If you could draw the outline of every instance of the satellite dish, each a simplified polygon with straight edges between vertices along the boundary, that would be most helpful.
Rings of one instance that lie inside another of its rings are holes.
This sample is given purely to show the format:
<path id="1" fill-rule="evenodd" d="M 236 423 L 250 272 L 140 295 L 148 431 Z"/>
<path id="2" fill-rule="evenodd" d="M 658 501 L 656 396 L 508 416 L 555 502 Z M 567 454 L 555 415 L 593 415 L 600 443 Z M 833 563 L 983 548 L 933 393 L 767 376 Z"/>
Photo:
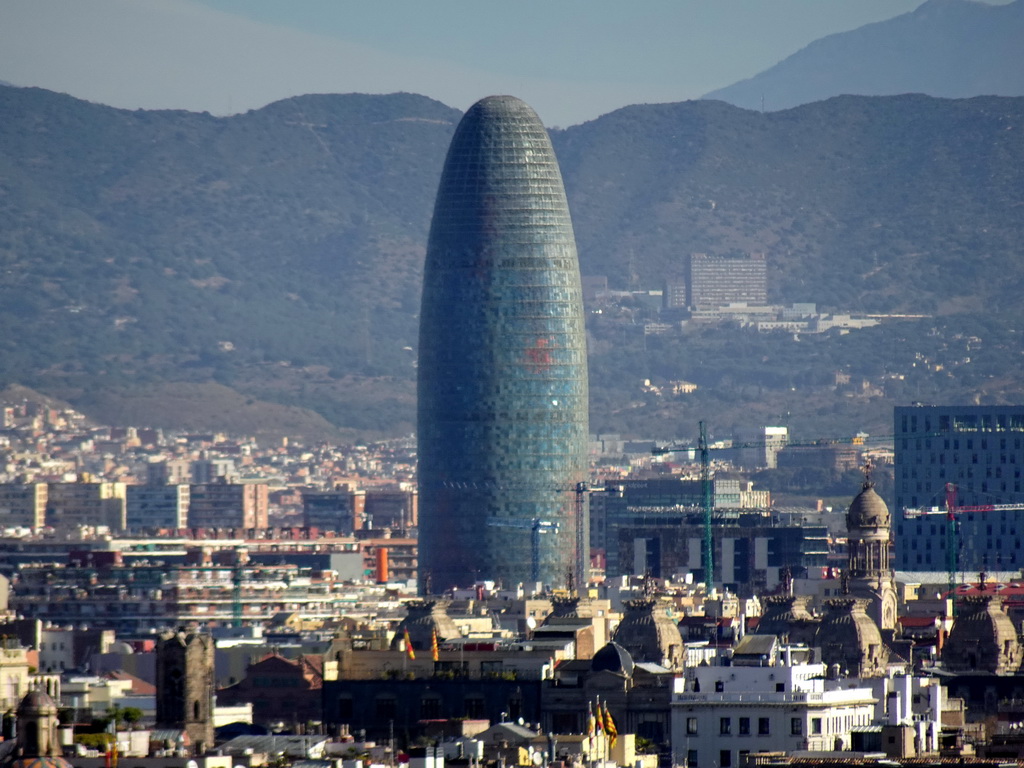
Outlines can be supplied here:
<path id="1" fill-rule="evenodd" d="M 189 760 L 186 764 L 186 768 L 199 768 L 197 761 L 193 760 Z"/>
<path id="2" fill-rule="evenodd" d="M 535 617 L 529 616 L 526 621 L 527 626 L 531 631 L 536 628 L 537 624 Z"/>
<path id="3" fill-rule="evenodd" d="M 518 725 L 523 726 L 524 726 L 525 723 L 524 718 L 520 717 L 519 719 L 518 717 Z"/>

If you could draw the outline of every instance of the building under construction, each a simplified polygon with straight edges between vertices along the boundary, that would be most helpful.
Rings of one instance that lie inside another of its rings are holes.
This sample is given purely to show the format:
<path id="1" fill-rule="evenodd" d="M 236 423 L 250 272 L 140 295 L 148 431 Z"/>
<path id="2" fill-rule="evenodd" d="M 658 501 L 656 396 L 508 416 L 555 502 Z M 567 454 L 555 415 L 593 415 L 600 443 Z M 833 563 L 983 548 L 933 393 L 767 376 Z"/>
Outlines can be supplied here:
<path id="1" fill-rule="evenodd" d="M 591 497 L 592 545 L 599 551 L 604 550 L 606 573 L 611 576 L 646 573 L 661 578 L 691 575 L 695 582 L 706 581 L 702 549 L 705 536 L 701 481 L 672 477 L 611 484 Z M 771 591 L 789 575 L 797 578 L 827 566 L 828 547 L 827 530 L 824 525 L 795 525 L 783 522 L 768 509 L 745 509 L 715 505 L 711 521 L 713 582 L 745 596 Z"/>

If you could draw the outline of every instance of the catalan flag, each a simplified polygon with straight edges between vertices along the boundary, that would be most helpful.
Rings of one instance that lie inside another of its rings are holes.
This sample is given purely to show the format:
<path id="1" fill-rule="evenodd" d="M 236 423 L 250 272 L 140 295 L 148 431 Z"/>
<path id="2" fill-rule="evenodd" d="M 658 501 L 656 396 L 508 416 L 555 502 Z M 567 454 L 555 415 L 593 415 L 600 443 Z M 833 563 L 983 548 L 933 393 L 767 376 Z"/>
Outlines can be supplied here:
<path id="1" fill-rule="evenodd" d="M 598 700 L 596 704 L 596 728 L 598 732 L 605 732 L 605 727 L 600 700 Z"/>
<path id="2" fill-rule="evenodd" d="M 415 660 L 415 653 L 411 639 L 407 627 L 404 631 L 404 640 L 407 657 L 411 660 Z"/>
<path id="3" fill-rule="evenodd" d="M 439 651 L 437 634 L 436 629 L 432 631 L 432 641 L 431 646 L 432 658 L 434 662 L 439 661 Z"/>
<path id="4" fill-rule="evenodd" d="M 617 728 L 614 720 L 605 702 L 604 709 L 604 729 L 609 738 L 610 745 L 614 748 L 617 738 Z"/>
<path id="5" fill-rule="evenodd" d="M 588 738 L 592 741 L 596 732 L 596 722 L 593 710 L 592 703 L 588 701 L 587 728 L 587 732 Z"/>

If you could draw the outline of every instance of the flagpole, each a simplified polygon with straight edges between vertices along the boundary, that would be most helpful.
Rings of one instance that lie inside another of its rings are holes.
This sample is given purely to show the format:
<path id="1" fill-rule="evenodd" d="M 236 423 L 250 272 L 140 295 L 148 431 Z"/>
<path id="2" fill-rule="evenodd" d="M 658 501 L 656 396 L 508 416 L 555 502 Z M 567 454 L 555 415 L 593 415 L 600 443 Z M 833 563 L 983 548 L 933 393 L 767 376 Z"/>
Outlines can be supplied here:
<path id="1" fill-rule="evenodd" d="M 592 702 L 588 701 L 587 723 L 588 745 L 588 762 L 590 766 L 594 767 L 594 753 L 595 723 L 592 705 Z"/>

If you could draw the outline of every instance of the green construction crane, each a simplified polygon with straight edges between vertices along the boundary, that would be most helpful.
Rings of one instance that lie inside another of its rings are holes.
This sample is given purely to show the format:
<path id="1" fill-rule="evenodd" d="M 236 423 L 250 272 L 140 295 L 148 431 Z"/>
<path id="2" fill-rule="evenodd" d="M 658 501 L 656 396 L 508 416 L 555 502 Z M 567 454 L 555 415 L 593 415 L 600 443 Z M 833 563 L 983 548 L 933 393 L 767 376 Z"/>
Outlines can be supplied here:
<path id="1" fill-rule="evenodd" d="M 705 576 L 705 588 L 707 596 L 711 594 L 714 584 L 713 561 L 712 510 L 712 486 L 708 443 L 706 429 L 704 421 L 699 421 L 700 476 L 704 529 L 702 552 L 702 557 Z"/>

